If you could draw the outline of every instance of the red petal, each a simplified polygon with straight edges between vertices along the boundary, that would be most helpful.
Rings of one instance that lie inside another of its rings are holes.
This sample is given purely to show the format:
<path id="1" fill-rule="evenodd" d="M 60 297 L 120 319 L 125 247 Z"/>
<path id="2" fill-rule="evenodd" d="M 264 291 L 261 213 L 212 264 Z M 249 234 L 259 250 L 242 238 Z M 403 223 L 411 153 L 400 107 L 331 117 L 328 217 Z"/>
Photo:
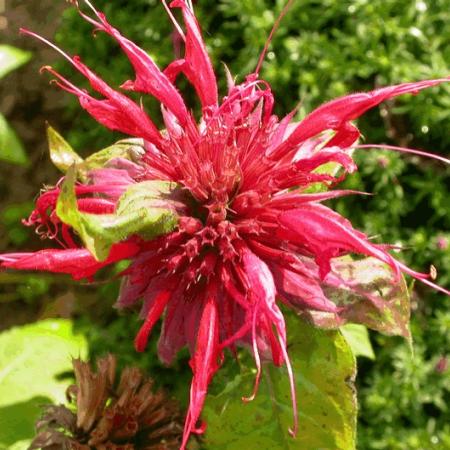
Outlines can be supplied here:
<path id="1" fill-rule="evenodd" d="M 375 257 L 391 266 L 398 275 L 399 273 L 398 264 L 383 248 L 370 243 L 364 235 L 358 231 L 353 229 L 348 221 L 322 205 L 308 204 L 294 210 L 283 212 L 279 217 L 280 224 L 292 232 L 290 238 L 294 243 L 298 243 L 314 253 L 316 261 L 320 268 L 320 276 L 324 278 L 330 269 L 329 262 L 331 257 L 339 256 L 342 251 L 359 253 Z"/>
<path id="2" fill-rule="evenodd" d="M 140 250 L 137 245 L 130 243 L 121 243 L 113 246 L 108 259 L 100 263 L 96 261 L 88 250 L 84 249 L 51 249 L 39 251 L 34 253 L 12 254 L 6 254 L 0 255 L 1 267 L 19 270 L 48 271 L 55 273 L 63 273 L 70 274 L 75 279 L 89 278 L 102 268 L 123 259 L 127 259 L 136 254 Z"/>
<path id="3" fill-rule="evenodd" d="M 192 369 L 194 374 L 191 386 L 190 395 L 190 402 L 185 424 L 182 444 L 180 450 L 185 450 L 191 432 L 201 432 L 204 430 L 196 427 L 206 397 L 208 386 L 214 374 L 219 368 L 220 351 L 219 344 L 219 321 L 216 300 L 217 287 L 210 283 L 208 289 L 206 301 L 201 318 L 197 338 L 197 342 L 195 352 L 191 362 Z"/>
<path id="4" fill-rule="evenodd" d="M 169 80 L 167 76 L 159 69 L 152 59 L 146 52 L 131 41 L 123 36 L 119 31 L 110 25 L 103 14 L 98 13 L 98 16 L 101 21 L 101 29 L 117 40 L 119 44 L 128 57 L 135 70 L 136 78 L 134 82 L 128 81 L 121 87 L 128 89 L 153 95 L 170 110 L 171 110 L 183 125 L 188 117 L 188 112 L 181 96 L 175 87 Z"/>
<path id="5" fill-rule="evenodd" d="M 218 100 L 217 85 L 215 74 L 202 37 L 199 25 L 193 13 L 187 5 L 185 0 L 175 0 L 169 5 L 173 8 L 178 7 L 182 9 L 184 21 L 187 29 L 186 41 L 185 58 L 186 65 L 182 69 L 188 78 L 193 84 L 200 98 L 203 108 L 217 105 Z"/>
<path id="6" fill-rule="evenodd" d="M 148 312 L 147 317 L 144 323 L 138 333 L 135 339 L 135 347 L 138 352 L 144 351 L 147 344 L 149 335 L 152 329 L 156 322 L 161 316 L 173 292 L 169 290 L 162 290 L 156 297 L 152 303 Z"/>
<path id="7" fill-rule="evenodd" d="M 345 123 L 356 119 L 369 109 L 374 107 L 386 100 L 407 93 L 416 93 L 423 89 L 445 82 L 450 81 L 450 77 L 441 79 L 427 80 L 411 83 L 406 83 L 382 88 L 366 93 L 357 93 L 348 95 L 331 101 L 321 106 L 312 112 L 303 119 L 294 131 L 270 156 L 273 159 L 277 160 L 287 152 L 291 150 L 307 139 L 312 137 L 326 130 L 339 130 L 346 126 Z"/>

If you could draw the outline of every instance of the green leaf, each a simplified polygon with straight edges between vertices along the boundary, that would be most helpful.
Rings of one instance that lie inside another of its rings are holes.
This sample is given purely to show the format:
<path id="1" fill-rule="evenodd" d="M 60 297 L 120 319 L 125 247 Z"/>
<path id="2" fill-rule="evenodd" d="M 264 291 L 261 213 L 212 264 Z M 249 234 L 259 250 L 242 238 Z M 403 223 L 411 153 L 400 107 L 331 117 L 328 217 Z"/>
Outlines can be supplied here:
<path id="1" fill-rule="evenodd" d="M 12 71 L 29 61 L 32 55 L 30 52 L 26 51 L 7 45 L 0 45 L 0 78 L 3 78 L 7 74 Z"/>
<path id="2" fill-rule="evenodd" d="M 25 165 L 29 162 L 23 146 L 21 142 L 17 136 L 15 132 L 10 126 L 2 114 L 0 114 L 0 160 L 3 160 L 9 163 L 20 165 Z"/>
<path id="3" fill-rule="evenodd" d="M 340 327 L 340 330 L 347 342 L 350 346 L 352 350 L 355 357 L 362 356 L 374 360 L 375 356 L 374 351 L 372 346 L 367 328 L 363 325 L 350 323 Z"/>
<path id="4" fill-rule="evenodd" d="M 209 395 L 204 409 L 203 416 L 207 423 L 204 448 L 218 450 L 264 449 L 279 450 L 299 449 L 306 450 L 328 449 L 337 450 L 351 450 L 355 448 L 356 417 L 357 407 L 353 382 L 356 374 L 355 359 L 347 343 L 339 331 L 318 329 L 296 317 L 289 321 L 289 353 L 294 372 L 297 392 L 299 416 L 299 430 L 296 439 L 289 436 L 288 429 L 292 424 L 292 409 L 287 371 L 283 368 L 277 368 L 271 364 L 264 364 L 264 373 L 256 399 L 249 403 L 244 403 L 240 398 L 251 393 L 255 375 L 247 369 L 222 385 L 222 391 L 216 395 Z M 227 364 L 237 365 L 234 360 Z M 213 382 L 212 390 L 217 389 Z"/>
<path id="5" fill-rule="evenodd" d="M 409 326 L 410 312 L 410 304 L 409 293 L 404 278 L 396 279 L 392 269 L 386 264 L 372 257 L 353 261 L 347 257 L 333 260 L 333 271 L 339 275 L 343 282 L 340 286 L 324 286 L 325 294 L 334 302 L 343 309 L 338 315 L 324 312 L 308 312 L 316 325 L 327 328 L 336 328 L 348 322 L 362 324 L 370 328 L 389 335 L 401 335 L 410 341 L 411 337 Z"/>
<path id="6" fill-rule="evenodd" d="M 64 173 L 74 164 L 78 165 L 82 163 L 83 159 L 77 154 L 66 140 L 54 129 L 50 125 L 47 128 L 47 135 L 48 143 L 49 147 L 50 157 L 54 165 L 60 170 Z"/>
<path id="7" fill-rule="evenodd" d="M 79 170 L 86 171 L 93 169 L 104 167 L 109 161 L 115 158 L 125 158 L 133 161 L 138 158 L 143 152 L 143 143 L 142 139 L 126 139 L 117 142 L 111 146 L 108 147 L 91 155 L 79 166 Z"/>
<path id="8" fill-rule="evenodd" d="M 84 337 L 73 333 L 71 320 L 53 319 L 38 322 L 34 324 L 14 328 L 0 334 L 0 449 L 25 449 L 34 435 L 34 424 L 40 415 L 40 406 L 43 404 L 64 402 L 67 382 L 60 377 L 72 370 L 71 361 L 73 357 L 84 357 L 88 349 Z"/>
<path id="9" fill-rule="evenodd" d="M 163 198 L 176 188 L 176 184 L 166 182 L 147 181 L 133 185 L 120 197 L 115 214 L 95 214 L 81 213 L 78 209 L 75 192 L 76 170 L 73 165 L 68 171 L 59 196 L 56 209 L 58 217 L 65 223 L 71 226 L 80 236 L 86 247 L 97 260 L 101 261 L 107 258 L 112 245 L 126 239 L 132 235 L 139 235 L 147 239 L 172 231 L 177 224 L 177 217 L 174 212 L 166 207 L 168 202 L 160 202 Z"/>

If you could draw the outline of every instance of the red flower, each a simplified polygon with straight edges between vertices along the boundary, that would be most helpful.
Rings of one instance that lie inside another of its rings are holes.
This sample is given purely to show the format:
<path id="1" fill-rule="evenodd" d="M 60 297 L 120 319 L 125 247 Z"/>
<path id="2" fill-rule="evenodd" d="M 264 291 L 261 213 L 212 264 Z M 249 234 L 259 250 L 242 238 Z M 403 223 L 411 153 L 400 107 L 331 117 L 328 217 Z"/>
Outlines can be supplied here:
<path id="1" fill-rule="evenodd" d="M 177 213 L 177 224 L 172 231 L 150 239 L 134 228 L 108 247 L 107 258 L 99 261 L 99 254 L 76 245 L 72 228 L 81 233 L 88 225 L 76 225 L 78 219 L 68 219 L 70 213 L 57 205 L 61 190 L 59 186 L 42 194 L 29 221 L 67 248 L 25 254 L 9 254 L 0 256 L 4 268 L 70 273 L 75 278 L 90 278 L 102 267 L 122 259 L 131 259 L 131 266 L 125 271 L 118 306 L 127 307 L 142 301 L 142 315 L 145 321 L 135 340 L 137 351 L 143 351 L 152 328 L 159 318 L 165 317 L 157 351 L 168 365 L 181 347 L 189 346 L 193 379 L 182 449 L 186 444 L 190 433 L 203 431 L 197 424 L 211 379 L 220 366 L 225 348 L 234 349 L 236 345 L 246 345 L 252 349 L 258 370 L 254 395 L 260 378 L 261 358 L 271 358 L 276 365 L 286 365 L 289 371 L 294 409 L 296 415 L 295 387 L 286 348 L 285 322 L 276 300 L 296 309 L 326 313 L 343 322 L 348 319 L 346 307 L 336 303 L 328 293 L 334 288 L 343 288 L 363 296 L 375 303 L 384 300 L 360 291 L 341 274 L 337 257 L 354 254 L 372 257 L 388 265 L 394 273 L 392 284 L 398 283 L 402 271 L 448 294 L 445 290 L 428 281 L 429 275 L 412 271 L 390 255 L 387 246 L 372 243 L 365 234 L 354 229 L 350 222 L 322 204 L 324 200 L 357 193 L 342 189 L 309 194 L 307 189 L 314 184 L 332 187 L 357 168 L 349 152 L 361 134 L 352 122 L 369 109 L 392 97 L 421 90 L 449 80 L 449 78 L 400 84 L 365 93 L 352 94 L 326 103 L 297 123 L 292 122 L 293 112 L 280 120 L 273 112 L 274 99 L 269 85 L 252 72 L 242 84 L 234 84 L 230 77 L 228 94 L 219 102 L 215 75 L 193 12 L 185 0 L 174 0 L 170 6 L 182 9 L 186 32 L 179 31 L 185 43 L 185 55 L 161 71 L 145 52 L 123 36 L 86 0 L 96 19 L 81 13 L 93 26 L 116 39 L 134 67 L 137 79 L 123 83 L 122 88 L 152 95 L 160 101 L 166 129 L 159 131 L 140 106 L 109 86 L 79 60 L 62 53 L 88 80 L 101 99 L 81 90 L 50 68 L 60 87 L 78 96 L 81 106 L 106 127 L 142 139 L 145 152 L 133 162 L 115 157 L 102 169 L 89 169 L 75 189 L 75 209 L 92 217 L 110 216 L 118 210 L 124 194 L 132 187 L 154 180 L 173 182 L 183 191 L 183 200 L 158 197 L 161 206 Z M 179 74 L 186 76 L 196 90 L 202 106 L 202 117 L 198 125 L 174 84 Z M 343 174 L 339 178 L 315 170 L 330 161 L 339 165 Z"/>

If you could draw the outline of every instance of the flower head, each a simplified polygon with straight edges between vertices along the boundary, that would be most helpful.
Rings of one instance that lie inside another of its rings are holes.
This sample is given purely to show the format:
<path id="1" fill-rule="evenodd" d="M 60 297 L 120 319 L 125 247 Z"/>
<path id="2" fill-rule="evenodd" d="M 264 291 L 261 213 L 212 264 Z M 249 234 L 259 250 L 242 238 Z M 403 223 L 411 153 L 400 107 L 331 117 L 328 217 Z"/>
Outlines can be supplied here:
<path id="1" fill-rule="evenodd" d="M 259 382 L 262 359 L 271 359 L 275 364 L 288 366 L 295 418 L 292 433 L 297 429 L 295 390 L 287 349 L 285 323 L 279 302 L 309 315 L 319 326 L 338 326 L 348 321 L 362 321 L 385 332 L 382 326 L 360 312 L 358 305 L 365 302 L 375 309 L 390 307 L 389 298 L 369 289 L 375 271 L 389 275 L 388 292 L 401 287 L 401 273 L 406 273 L 449 294 L 428 280 L 429 275 L 413 271 L 391 256 L 387 245 L 375 244 L 363 233 L 354 229 L 349 221 L 322 204 L 327 200 L 360 192 L 330 189 L 357 168 L 351 156 L 360 134 L 352 121 L 389 98 L 421 90 L 450 80 L 446 78 L 397 85 L 339 98 L 319 107 L 298 123 L 293 122 L 295 111 L 280 119 L 273 113 L 274 97 L 268 83 L 258 77 L 259 68 L 238 85 L 230 75 L 228 93 L 219 100 L 216 77 L 190 3 L 184 0 L 175 0 L 169 6 L 182 9 L 185 31 L 173 20 L 184 43 L 184 55 L 162 71 L 145 52 L 118 31 L 86 0 L 94 16 L 79 13 L 96 28 L 115 38 L 137 72 L 135 80 L 125 82 L 120 88 L 154 96 L 160 102 L 165 129 L 160 131 L 143 110 L 126 95 L 110 87 L 79 59 L 59 51 L 88 81 L 100 99 L 79 88 L 47 66 L 61 88 L 77 96 L 83 109 L 105 126 L 136 138 L 84 161 L 73 155 L 70 160 L 75 164 L 56 187 L 43 192 L 29 221 L 66 248 L 0 256 L 3 267 L 69 273 L 75 278 L 91 278 L 100 268 L 126 258 L 132 261 L 125 271 L 117 307 L 126 308 L 140 302 L 143 324 L 134 342 L 138 351 L 143 351 L 155 322 L 164 318 L 158 349 L 160 358 L 169 365 L 181 347 L 190 348 L 193 377 L 182 448 L 186 445 L 190 433 L 204 430 L 198 422 L 210 381 L 224 359 L 224 350 L 246 345 L 253 353 L 257 368 L 254 396 Z M 176 78 L 183 74 L 193 86 L 201 103 L 202 115 L 198 124 L 175 85 Z M 368 259 L 351 262 L 347 255 L 360 255 Z M 318 170 L 331 163 L 340 172 Z M 369 280 L 364 284 L 353 276 L 356 271 Z M 312 192 L 310 187 L 320 185 L 321 191 Z M 353 301 L 341 301 L 342 292 Z M 407 335 L 407 329 L 389 331 Z"/>

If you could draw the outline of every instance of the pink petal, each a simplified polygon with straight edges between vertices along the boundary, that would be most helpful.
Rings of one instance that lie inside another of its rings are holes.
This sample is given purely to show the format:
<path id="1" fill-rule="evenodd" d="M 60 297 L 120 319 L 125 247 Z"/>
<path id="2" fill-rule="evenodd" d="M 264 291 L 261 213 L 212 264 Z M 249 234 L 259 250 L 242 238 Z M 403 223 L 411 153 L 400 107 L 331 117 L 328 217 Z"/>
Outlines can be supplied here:
<path id="1" fill-rule="evenodd" d="M 86 66 L 81 61 L 79 57 L 71 57 L 60 49 L 55 45 L 44 38 L 32 32 L 21 28 L 21 32 L 32 36 L 42 41 L 58 52 L 65 58 L 81 73 L 87 78 L 93 89 L 103 95 L 107 99 L 103 100 L 99 100 L 91 96 L 85 91 L 78 88 L 49 66 L 42 68 L 53 74 L 57 79 L 56 84 L 65 90 L 77 96 L 82 107 L 88 111 L 98 122 L 111 129 L 135 136 L 144 138 L 157 145 L 161 145 L 162 137 L 157 128 L 140 107 L 127 97 L 113 89 Z M 99 24 L 83 15 L 90 23 Z"/>
<path id="2" fill-rule="evenodd" d="M 347 154 L 345 152 L 334 149 L 328 148 L 319 151 L 311 157 L 303 159 L 300 159 L 292 165 L 301 171 L 310 172 L 319 167 L 327 163 L 331 162 L 335 162 L 339 164 L 343 167 L 350 173 L 351 173 L 358 169 L 352 158 Z"/>
<path id="3" fill-rule="evenodd" d="M 266 331 L 268 331 L 272 349 L 275 358 L 279 360 L 282 359 L 286 365 L 288 372 L 291 390 L 291 394 L 294 416 L 294 425 L 290 432 L 295 435 L 298 428 L 298 417 L 296 399 L 296 391 L 293 372 L 287 352 L 286 328 L 284 318 L 282 313 L 276 304 L 275 299 L 276 290 L 273 278 L 269 268 L 266 264 L 247 248 L 242 249 L 242 257 L 244 266 L 249 282 L 250 290 L 250 294 L 256 304 L 254 320 L 256 319 L 258 309 L 270 319 L 270 324 Z M 273 324 L 277 332 L 279 345 L 275 345 L 273 341 L 274 338 L 270 328 Z M 258 357 L 257 352 L 255 352 L 255 357 Z M 258 365 L 258 373 L 260 373 L 260 369 Z M 257 336 L 253 336 L 254 341 Z M 256 382 L 255 389 L 258 387 Z"/>
<path id="4" fill-rule="evenodd" d="M 349 122 L 345 122 L 342 127 L 338 128 L 336 133 L 333 137 L 326 145 L 326 147 L 336 146 L 340 148 L 348 148 L 352 146 L 356 142 L 360 136 L 360 132 L 356 126 Z"/>
<path id="5" fill-rule="evenodd" d="M 281 209 L 295 209 L 295 207 L 305 203 L 316 202 L 320 202 L 348 195 L 371 195 L 368 193 L 351 190 L 332 190 L 324 192 L 307 194 L 291 192 L 291 193 L 276 195 L 267 203 L 267 207 Z"/>

